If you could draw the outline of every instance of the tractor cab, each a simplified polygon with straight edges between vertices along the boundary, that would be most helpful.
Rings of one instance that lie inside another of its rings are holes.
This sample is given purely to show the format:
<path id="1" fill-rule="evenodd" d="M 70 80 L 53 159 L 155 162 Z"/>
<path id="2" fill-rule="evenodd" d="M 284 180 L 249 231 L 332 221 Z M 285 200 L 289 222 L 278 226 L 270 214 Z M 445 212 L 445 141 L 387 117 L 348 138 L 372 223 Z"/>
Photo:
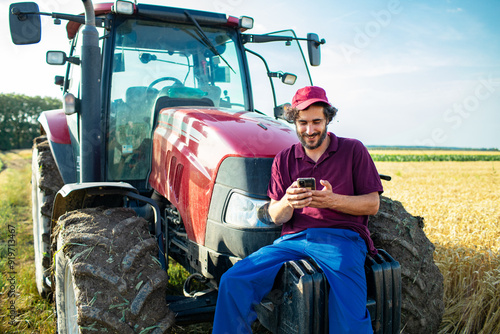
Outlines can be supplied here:
<path id="1" fill-rule="evenodd" d="M 274 118 L 281 115 L 283 106 L 290 98 L 298 85 L 308 85 L 312 83 L 299 40 L 307 41 L 310 63 L 319 66 L 319 47 L 322 43 L 315 34 L 309 34 L 307 38 L 298 38 L 292 30 L 283 31 L 264 35 L 253 35 L 244 33 L 253 26 L 253 19 L 246 17 L 237 18 L 221 14 L 176 8 L 117 1 L 116 4 L 107 3 L 95 5 L 96 25 L 99 33 L 100 63 L 100 103 L 103 113 L 94 120 L 88 131 L 97 132 L 106 141 L 92 144 L 93 151 L 100 151 L 99 179 L 105 181 L 126 181 L 143 193 L 152 191 L 148 181 L 151 170 L 153 137 L 161 108 L 201 108 L 205 114 L 210 114 L 210 109 L 232 114 L 247 112 L 264 114 Z M 82 58 L 84 26 L 75 19 L 67 24 L 68 37 L 73 41 L 69 56 L 61 52 L 48 51 L 47 62 L 54 64 L 68 64 L 66 78 L 58 80 L 65 94 L 65 108 L 74 156 L 80 156 L 82 131 L 86 131 L 79 122 L 82 116 L 80 106 L 84 105 L 82 69 Z M 284 48 L 287 55 L 286 59 L 275 57 L 277 44 Z M 87 163 L 88 158 L 75 159 L 76 164 Z M 71 181 L 83 181 L 78 172 Z M 251 79 L 264 83 L 251 87 Z M 185 131 L 180 122 L 176 131 Z M 73 170 L 81 169 L 78 165 Z"/>

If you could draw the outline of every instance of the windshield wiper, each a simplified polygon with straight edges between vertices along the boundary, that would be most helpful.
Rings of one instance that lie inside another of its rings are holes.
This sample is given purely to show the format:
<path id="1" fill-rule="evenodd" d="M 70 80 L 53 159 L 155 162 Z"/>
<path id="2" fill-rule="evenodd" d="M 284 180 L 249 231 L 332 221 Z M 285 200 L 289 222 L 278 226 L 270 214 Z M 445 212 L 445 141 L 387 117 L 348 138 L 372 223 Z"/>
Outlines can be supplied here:
<path id="1" fill-rule="evenodd" d="M 230 65 L 224 58 L 216 48 L 209 38 L 208 38 L 203 30 L 194 17 L 187 11 L 184 11 L 185 15 L 192 21 L 197 29 L 197 31 L 205 45 L 206 46 L 216 55 L 220 57 L 224 62 L 231 70 L 232 72 L 236 74 L 234 70 Z"/>

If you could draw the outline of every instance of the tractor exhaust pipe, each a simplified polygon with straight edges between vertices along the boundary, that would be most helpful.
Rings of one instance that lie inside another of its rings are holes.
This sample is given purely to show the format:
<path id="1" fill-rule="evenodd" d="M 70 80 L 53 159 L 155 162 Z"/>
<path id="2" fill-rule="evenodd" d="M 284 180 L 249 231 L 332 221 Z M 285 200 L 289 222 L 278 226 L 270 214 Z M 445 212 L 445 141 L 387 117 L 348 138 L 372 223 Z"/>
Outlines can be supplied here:
<path id="1" fill-rule="evenodd" d="M 82 105 L 80 117 L 80 182 L 97 182 L 104 181 L 103 155 L 104 138 L 105 134 L 104 124 L 101 120 L 101 99 L 100 78 L 101 72 L 99 40 L 98 32 L 96 28 L 94 8 L 91 0 L 82 0 L 85 10 L 85 25 L 82 31 L 82 38 L 83 36 L 81 55 L 82 59 L 81 72 L 82 70 L 81 79 Z"/>

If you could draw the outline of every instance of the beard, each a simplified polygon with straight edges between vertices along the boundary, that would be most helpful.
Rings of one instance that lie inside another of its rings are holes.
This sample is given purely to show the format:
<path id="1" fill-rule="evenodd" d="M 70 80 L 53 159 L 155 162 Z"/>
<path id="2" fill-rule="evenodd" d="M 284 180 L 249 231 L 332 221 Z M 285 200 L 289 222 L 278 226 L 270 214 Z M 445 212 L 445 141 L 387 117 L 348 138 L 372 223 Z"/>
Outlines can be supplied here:
<path id="1" fill-rule="evenodd" d="M 311 135 L 310 136 L 305 133 L 299 133 L 297 129 L 296 133 L 303 147 L 310 150 L 313 150 L 321 146 L 321 145 L 324 141 L 326 139 L 327 133 L 326 129 L 323 131 L 319 132 L 315 132 Z M 318 136 L 318 139 L 316 143 L 312 145 L 310 145 L 306 142 L 306 138 L 315 137 L 313 136 Z"/>

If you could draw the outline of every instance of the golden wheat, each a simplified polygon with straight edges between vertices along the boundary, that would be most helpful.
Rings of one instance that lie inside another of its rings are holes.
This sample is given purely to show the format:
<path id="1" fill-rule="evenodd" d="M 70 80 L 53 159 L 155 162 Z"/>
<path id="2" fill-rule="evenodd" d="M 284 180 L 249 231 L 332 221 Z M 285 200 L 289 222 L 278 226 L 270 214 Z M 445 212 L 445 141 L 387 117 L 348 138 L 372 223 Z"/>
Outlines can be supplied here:
<path id="1" fill-rule="evenodd" d="M 422 150 L 417 149 L 401 150 L 369 149 L 370 154 L 395 155 L 500 155 L 500 151 L 496 151 L 492 150 L 491 151 L 481 150 L 482 151 L 476 150 L 435 150 L 421 149 Z"/>
<path id="2" fill-rule="evenodd" d="M 500 333 L 500 177 L 499 173 L 500 162 L 418 162 L 406 163 L 376 162 L 380 174 L 389 174 L 394 178 L 389 182 L 384 181 L 385 195 L 401 202 L 411 214 L 425 217 L 425 231 L 430 240 L 436 245 L 435 260 L 444 276 L 445 284 L 445 313 L 439 333 Z"/>

